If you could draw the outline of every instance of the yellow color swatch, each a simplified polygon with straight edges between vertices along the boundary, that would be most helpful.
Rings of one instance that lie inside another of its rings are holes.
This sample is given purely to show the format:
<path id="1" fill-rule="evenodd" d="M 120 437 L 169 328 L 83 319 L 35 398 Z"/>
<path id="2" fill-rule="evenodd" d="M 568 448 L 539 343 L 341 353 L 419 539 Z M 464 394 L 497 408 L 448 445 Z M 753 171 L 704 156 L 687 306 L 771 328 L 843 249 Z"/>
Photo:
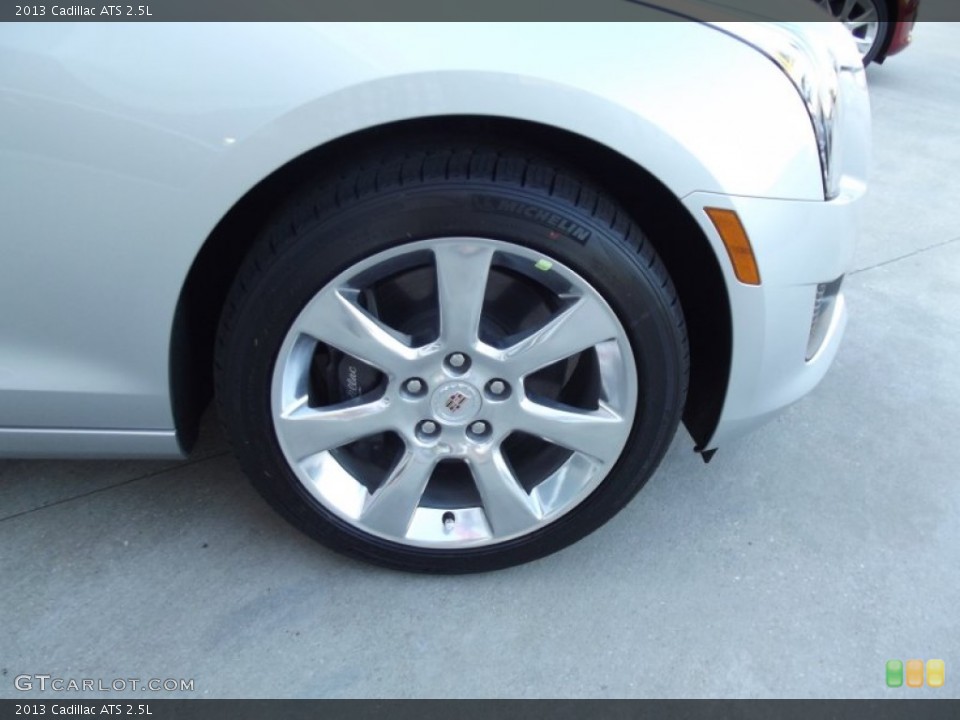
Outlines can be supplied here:
<path id="1" fill-rule="evenodd" d="M 943 687 L 945 678 L 945 665 L 943 660 L 935 659 L 933 660 L 928 660 L 926 664 L 927 685 L 932 688 Z"/>

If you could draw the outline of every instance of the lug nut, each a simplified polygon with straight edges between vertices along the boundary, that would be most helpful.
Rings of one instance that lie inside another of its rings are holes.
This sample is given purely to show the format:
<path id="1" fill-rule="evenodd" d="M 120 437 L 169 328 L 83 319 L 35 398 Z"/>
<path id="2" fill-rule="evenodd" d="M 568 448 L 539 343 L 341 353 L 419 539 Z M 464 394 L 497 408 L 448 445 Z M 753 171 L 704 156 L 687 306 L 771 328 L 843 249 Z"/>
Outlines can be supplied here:
<path id="1" fill-rule="evenodd" d="M 502 395 L 506 390 L 506 385 L 504 381 L 500 380 L 493 380 L 489 386 L 489 390 L 491 394 L 498 396 Z"/>
<path id="2" fill-rule="evenodd" d="M 455 374 L 461 374 L 467 372 L 471 364 L 471 359 L 466 353 L 456 352 L 448 355 L 445 360 L 445 365 L 448 371 L 451 371 Z"/>
<path id="3" fill-rule="evenodd" d="M 423 388 L 423 383 L 418 379 L 414 378 L 407 381 L 405 388 L 408 393 L 415 395 L 419 394 Z"/>
<path id="4" fill-rule="evenodd" d="M 471 424 L 469 429 L 472 434 L 477 435 L 482 435 L 487 432 L 488 427 L 486 423 L 482 421 L 478 421 Z"/>
<path id="5" fill-rule="evenodd" d="M 427 420 L 422 422 L 420 428 L 421 432 L 425 435 L 433 435 L 437 432 L 438 428 L 437 424 L 434 421 Z"/>

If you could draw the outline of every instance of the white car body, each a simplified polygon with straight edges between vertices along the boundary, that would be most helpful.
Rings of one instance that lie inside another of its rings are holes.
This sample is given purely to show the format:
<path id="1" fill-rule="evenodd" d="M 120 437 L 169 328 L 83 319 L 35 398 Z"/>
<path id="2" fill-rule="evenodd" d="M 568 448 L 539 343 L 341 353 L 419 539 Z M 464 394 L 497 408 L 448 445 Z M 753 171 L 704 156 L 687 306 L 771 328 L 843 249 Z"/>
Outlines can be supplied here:
<path id="1" fill-rule="evenodd" d="M 420 118 L 480 116 L 531 122 L 590 139 L 656 178 L 688 212 L 717 258 L 729 304 L 731 347 L 720 410 L 697 439 L 701 450 L 712 449 L 751 428 L 814 388 L 835 356 L 847 315 L 841 293 L 834 305 L 825 338 L 812 358 L 805 357 L 818 285 L 836 280 L 850 267 L 856 236 L 856 204 L 865 191 L 870 115 L 862 71 L 841 72 L 842 109 L 838 137 L 843 146 L 839 196 L 825 201 L 820 157 L 807 108 L 793 84 L 771 59 L 725 30 L 693 22 L 595 24 L 130 25 L 67 23 L 0 27 L 0 352 L 0 456 L 180 456 L 189 444 L 175 410 L 173 343 L 177 310 L 191 268 L 214 229 L 244 196 L 291 161 L 358 131 Z M 763 281 L 757 286 L 740 283 L 705 207 L 734 209 L 749 236 Z M 851 42 L 827 27 L 796 30 L 832 43 Z M 606 176 L 600 181 L 613 186 L 625 179 Z"/>

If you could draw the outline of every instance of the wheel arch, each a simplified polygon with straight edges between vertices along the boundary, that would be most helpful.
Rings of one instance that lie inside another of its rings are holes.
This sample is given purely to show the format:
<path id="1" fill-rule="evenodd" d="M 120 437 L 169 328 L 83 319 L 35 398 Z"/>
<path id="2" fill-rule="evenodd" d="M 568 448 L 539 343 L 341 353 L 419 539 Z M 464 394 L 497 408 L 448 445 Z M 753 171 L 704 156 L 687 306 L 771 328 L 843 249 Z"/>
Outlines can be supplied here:
<path id="1" fill-rule="evenodd" d="M 732 351 L 732 321 L 724 277 L 713 247 L 675 195 L 646 169 L 611 148 L 574 132 L 530 121 L 496 117 L 458 115 L 399 121 L 363 130 L 333 140 L 295 158 L 261 180 L 231 207 L 204 241 L 189 270 L 176 305 L 170 345 L 170 395 L 178 441 L 185 452 L 191 448 L 197 436 L 201 416 L 212 395 L 214 345 L 221 309 L 242 261 L 261 228 L 283 203 L 292 188 L 375 147 L 429 134 L 459 134 L 512 145 L 547 156 L 593 179 L 627 209 L 648 236 L 667 268 L 676 287 L 686 319 L 691 355 L 691 374 L 684 423 L 698 445 L 704 445 L 717 424 L 726 394 Z"/>

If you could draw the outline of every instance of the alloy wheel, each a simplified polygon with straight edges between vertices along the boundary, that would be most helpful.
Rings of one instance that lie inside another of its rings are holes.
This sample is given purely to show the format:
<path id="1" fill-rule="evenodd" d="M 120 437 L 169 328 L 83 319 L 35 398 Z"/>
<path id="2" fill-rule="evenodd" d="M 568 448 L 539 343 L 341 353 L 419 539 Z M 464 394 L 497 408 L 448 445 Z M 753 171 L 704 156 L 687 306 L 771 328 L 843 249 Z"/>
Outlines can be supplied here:
<path id="1" fill-rule="evenodd" d="M 456 549 L 494 544 L 533 533 L 579 505 L 600 485 L 622 453 L 633 424 L 638 391 L 637 370 L 623 325 L 601 295 L 582 277 L 558 261 L 517 244 L 482 238 L 448 237 L 409 243 L 374 255 L 346 270 L 320 290 L 294 320 L 278 353 L 271 389 L 271 410 L 278 444 L 298 480 L 315 500 L 357 530 L 394 542 L 415 547 Z"/>

